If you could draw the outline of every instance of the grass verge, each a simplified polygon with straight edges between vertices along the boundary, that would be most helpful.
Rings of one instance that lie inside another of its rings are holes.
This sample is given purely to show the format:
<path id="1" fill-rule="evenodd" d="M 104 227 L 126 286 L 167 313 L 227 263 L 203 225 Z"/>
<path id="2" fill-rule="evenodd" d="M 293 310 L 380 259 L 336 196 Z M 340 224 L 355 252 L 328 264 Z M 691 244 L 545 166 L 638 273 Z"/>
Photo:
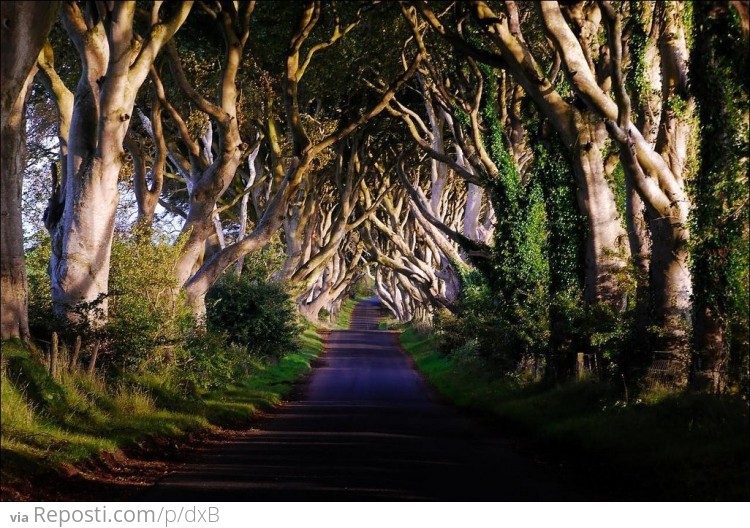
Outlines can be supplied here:
<path id="1" fill-rule="evenodd" d="M 336 317 L 335 329 L 348 329 L 351 323 L 351 319 L 355 308 L 362 299 L 358 297 L 356 298 L 347 298 L 342 305 Z"/>
<path id="2" fill-rule="evenodd" d="M 62 371 L 54 380 L 39 360 L 19 342 L 9 341 L 2 343 L 0 438 L 0 477 L 3 486 L 13 487 L 13 482 L 83 461 L 98 454 L 130 446 L 147 437 L 179 438 L 194 432 L 220 427 L 232 427 L 244 424 L 257 412 L 271 408 L 289 394 L 295 382 L 311 371 L 311 361 L 323 351 L 323 339 L 311 325 L 301 335 L 299 349 L 284 356 L 277 362 L 257 365 L 252 374 L 223 389 L 189 397 L 174 388 L 175 384 L 156 376 L 135 376 L 114 386 L 97 377 L 91 378 L 84 373 Z"/>
<path id="3" fill-rule="evenodd" d="M 719 397 L 695 394 L 666 395 L 632 403 L 618 401 L 614 391 L 605 384 L 582 382 L 550 387 L 535 385 L 520 387 L 510 381 L 491 377 L 478 364 L 459 363 L 436 352 L 435 338 L 408 328 L 400 336 L 401 344 L 425 376 L 441 394 L 456 405 L 492 418 L 530 441 L 534 450 L 543 452 L 567 465 L 589 483 L 591 489 L 603 489 L 612 498 L 644 500 L 748 500 L 750 496 L 750 427 L 748 423 L 748 403 L 736 397 Z"/>

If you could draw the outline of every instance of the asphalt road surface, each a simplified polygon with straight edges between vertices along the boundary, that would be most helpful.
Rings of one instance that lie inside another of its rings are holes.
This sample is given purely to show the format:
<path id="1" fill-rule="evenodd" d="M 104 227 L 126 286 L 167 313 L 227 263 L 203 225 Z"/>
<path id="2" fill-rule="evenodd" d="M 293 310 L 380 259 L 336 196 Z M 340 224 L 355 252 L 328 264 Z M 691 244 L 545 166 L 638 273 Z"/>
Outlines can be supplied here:
<path id="1" fill-rule="evenodd" d="M 376 300 L 368 300 L 356 307 L 350 330 L 331 332 L 320 366 L 316 367 L 297 401 L 289 402 L 255 424 L 252 432 L 199 458 L 181 471 L 173 473 L 144 494 L 143 500 L 161 501 L 354 500 L 562 500 L 574 498 L 572 489 L 542 466 L 514 452 L 497 432 L 486 429 L 450 406 L 440 403 L 398 346 L 395 333 L 375 330 L 379 307 Z"/>

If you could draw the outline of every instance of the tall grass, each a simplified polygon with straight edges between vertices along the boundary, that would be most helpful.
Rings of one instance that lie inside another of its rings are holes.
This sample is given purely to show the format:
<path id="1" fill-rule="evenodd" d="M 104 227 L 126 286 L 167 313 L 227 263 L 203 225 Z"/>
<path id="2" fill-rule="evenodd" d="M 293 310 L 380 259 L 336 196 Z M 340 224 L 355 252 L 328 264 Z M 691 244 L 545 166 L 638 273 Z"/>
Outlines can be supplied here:
<path id="1" fill-rule="evenodd" d="M 177 381 L 167 376 L 161 377 L 153 373 L 121 378 L 116 382 L 107 382 L 102 376 L 90 377 L 82 372 L 70 372 L 62 368 L 53 380 L 43 364 L 22 344 L 10 341 L 2 343 L 2 355 L 0 417 L 0 450 L 3 460 L 0 478 L 11 486 L 14 481 L 61 465 L 74 463 L 100 452 L 131 445 L 148 435 L 178 437 L 200 429 L 241 424 L 248 421 L 258 410 L 271 408 L 288 395 L 294 383 L 311 369 L 311 360 L 322 352 L 323 342 L 313 327 L 307 327 L 300 337 L 300 348 L 284 355 L 277 361 L 267 361 L 256 365 L 249 374 L 224 389 L 191 396 L 180 390 Z"/>

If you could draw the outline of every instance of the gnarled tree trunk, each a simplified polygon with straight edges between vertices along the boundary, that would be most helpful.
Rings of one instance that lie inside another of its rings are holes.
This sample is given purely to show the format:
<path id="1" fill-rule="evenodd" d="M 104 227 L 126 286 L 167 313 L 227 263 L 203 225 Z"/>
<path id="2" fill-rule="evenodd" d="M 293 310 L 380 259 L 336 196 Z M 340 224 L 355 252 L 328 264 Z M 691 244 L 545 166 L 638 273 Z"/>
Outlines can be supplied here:
<path id="1" fill-rule="evenodd" d="M 624 164 L 629 166 L 628 175 L 647 207 L 653 243 L 650 276 L 656 322 L 661 325 L 660 348 L 670 350 L 685 366 L 689 361 L 689 337 L 691 333 L 691 274 L 687 265 L 689 232 L 687 220 L 691 202 L 685 190 L 684 174 L 688 159 L 688 145 L 695 126 L 692 118 L 694 105 L 687 89 L 688 53 L 682 17 L 683 4 L 676 2 L 665 2 L 659 45 L 662 85 L 662 103 L 660 125 L 655 146 L 632 122 L 630 116 L 631 102 L 623 81 L 622 32 L 620 14 L 607 2 L 600 3 L 606 24 L 610 50 L 614 100 L 598 85 L 579 42 L 562 13 L 559 2 L 548 1 L 537 5 L 545 31 L 560 55 L 562 64 L 577 94 L 592 109 L 605 119 L 612 137 L 620 143 Z M 683 386 L 687 381 L 687 368 L 675 383 Z"/>
<path id="2" fill-rule="evenodd" d="M 620 309 L 623 298 L 618 275 L 623 270 L 628 254 L 626 233 L 624 229 L 616 207 L 614 196 L 606 177 L 602 150 L 607 131 L 602 122 L 594 123 L 594 116 L 589 113 L 576 115 L 578 138 L 577 142 L 571 146 L 574 155 L 573 164 L 577 179 L 577 197 L 580 210 L 586 215 L 588 231 L 585 241 L 586 254 L 585 265 L 584 294 L 588 302 L 603 302 L 616 309 Z"/>
<path id="3" fill-rule="evenodd" d="M 109 270 L 116 209 L 119 200 L 118 181 L 124 153 L 123 144 L 133 110 L 136 95 L 159 51 L 183 23 L 192 7 L 192 2 L 181 2 L 167 20 L 160 20 L 160 3 L 154 4 L 149 35 L 139 41 L 134 33 L 135 2 L 83 6 L 88 12 L 83 12 L 78 4 L 70 2 L 63 6 L 63 22 L 82 60 L 82 72 L 75 94 L 71 120 L 65 186 L 62 190 L 63 207 L 62 216 L 48 221 L 52 239 L 52 256 L 50 270 L 54 308 L 57 314 L 75 322 L 84 317 L 97 324 L 106 319 Z"/>

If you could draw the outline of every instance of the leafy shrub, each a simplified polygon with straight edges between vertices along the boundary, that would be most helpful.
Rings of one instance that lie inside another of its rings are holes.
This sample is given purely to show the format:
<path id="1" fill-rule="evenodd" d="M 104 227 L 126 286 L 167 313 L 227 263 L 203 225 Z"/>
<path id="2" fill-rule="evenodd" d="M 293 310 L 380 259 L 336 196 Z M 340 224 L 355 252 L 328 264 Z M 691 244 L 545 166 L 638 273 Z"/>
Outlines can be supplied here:
<path id="1" fill-rule="evenodd" d="M 172 348 L 181 343 L 184 333 L 191 325 L 191 317 L 174 274 L 174 268 L 182 248 L 182 242 L 172 245 L 165 239 L 157 239 L 154 243 L 136 230 L 130 235 L 117 235 L 112 247 L 112 265 L 110 273 L 109 316 L 106 330 L 111 341 L 111 359 L 116 366 L 127 367 L 135 366 L 153 368 L 173 360 Z"/>
<path id="2" fill-rule="evenodd" d="M 32 248 L 25 253 L 29 292 L 28 303 L 29 327 L 32 335 L 47 339 L 54 329 L 54 321 L 52 305 L 51 286 L 48 269 L 51 257 L 51 238 L 44 232 L 39 232 L 34 238 Z"/>
<path id="3" fill-rule="evenodd" d="M 72 341 L 75 335 L 82 335 L 85 342 L 95 338 L 103 345 L 100 352 L 102 361 L 118 368 L 154 367 L 173 360 L 172 349 L 181 342 L 183 333 L 190 325 L 190 316 L 174 274 L 174 267 L 182 248 L 182 243 L 172 244 L 165 239 L 151 240 L 136 229 L 130 234 L 116 234 L 112 249 L 108 299 L 108 319 L 104 327 L 92 328 L 88 323 L 88 315 L 101 309 L 102 298 L 72 308 L 82 316 L 80 324 L 71 324 L 56 318 L 53 313 L 50 280 L 48 270 L 51 253 L 51 242 L 48 236 L 40 235 L 37 243 L 27 254 L 27 271 L 29 279 L 29 315 L 32 335 L 45 339 L 54 331 L 60 333 L 64 340 Z"/>
<path id="4" fill-rule="evenodd" d="M 279 358 L 284 354 L 297 348 L 296 337 L 299 332 L 299 326 L 296 309 L 293 300 L 280 284 L 261 282 L 243 277 L 237 278 L 233 275 L 227 275 L 209 291 L 207 298 L 207 323 L 210 332 L 224 332 L 229 343 L 242 347 L 251 355 Z"/>
<path id="5" fill-rule="evenodd" d="M 478 338 L 471 338 L 461 346 L 452 352 L 452 357 L 456 364 L 466 367 L 471 367 L 482 361 L 478 354 L 479 342 Z"/>
<path id="6" fill-rule="evenodd" d="M 522 306 L 505 304 L 502 312 L 498 309 L 503 302 L 491 289 L 489 282 L 477 270 L 471 270 L 461 276 L 462 286 L 457 315 L 440 311 L 435 319 L 435 328 L 439 338 L 439 349 L 443 354 L 454 356 L 459 355 L 472 357 L 477 361 L 482 361 L 493 370 L 504 373 L 510 372 L 515 368 L 524 352 L 531 352 L 540 336 L 544 337 L 544 332 L 530 330 L 532 323 L 542 326 L 547 319 L 543 317 L 527 317 L 520 312 Z M 540 306 L 532 303 L 531 307 Z"/>
<path id="7" fill-rule="evenodd" d="M 179 384 L 184 391 L 194 393 L 200 390 L 212 390 L 225 387 L 238 377 L 246 355 L 244 348 L 231 345 L 227 346 L 227 339 L 225 334 L 218 332 L 193 331 L 188 334 L 177 360 L 180 377 Z"/>

